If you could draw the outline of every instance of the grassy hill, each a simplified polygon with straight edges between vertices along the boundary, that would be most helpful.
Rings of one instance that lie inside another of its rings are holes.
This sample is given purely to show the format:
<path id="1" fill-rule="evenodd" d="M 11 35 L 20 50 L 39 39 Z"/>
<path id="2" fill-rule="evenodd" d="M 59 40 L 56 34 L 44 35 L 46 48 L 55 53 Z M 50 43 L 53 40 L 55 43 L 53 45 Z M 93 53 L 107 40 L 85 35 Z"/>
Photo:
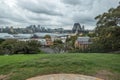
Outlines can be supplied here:
<path id="1" fill-rule="evenodd" d="M 93 76 L 101 78 L 108 80 L 120 80 L 120 55 L 118 54 L 92 54 L 94 53 L 86 54 L 79 54 L 75 53 L 73 54 L 69 54 L 65 53 L 67 54 L 43 54 L 25 55 L 20 55 L 4 56 L 0 56 L 0 75 L 5 76 L 5 79 L 14 80 L 24 80 L 31 77 L 39 75 L 49 74 L 66 73 L 70 73 L 81 74 Z"/>

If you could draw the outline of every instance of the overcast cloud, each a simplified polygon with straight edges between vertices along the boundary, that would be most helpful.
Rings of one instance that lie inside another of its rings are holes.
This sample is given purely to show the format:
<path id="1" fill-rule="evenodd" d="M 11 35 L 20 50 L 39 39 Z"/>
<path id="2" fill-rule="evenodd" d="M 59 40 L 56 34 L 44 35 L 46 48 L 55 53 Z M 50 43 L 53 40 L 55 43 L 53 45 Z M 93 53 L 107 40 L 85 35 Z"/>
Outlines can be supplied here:
<path id="1" fill-rule="evenodd" d="M 118 6 L 119 0 L 0 0 L 0 25 L 3 26 L 9 25 L 18 26 L 20 25 L 21 27 L 24 26 L 32 24 L 39 24 L 44 26 L 53 28 L 62 27 L 66 29 L 71 29 L 73 25 L 75 22 L 79 22 L 81 25 L 85 25 L 86 29 L 91 29 L 95 28 L 96 21 L 94 19 L 97 15 L 101 14 L 104 12 L 108 11 L 108 9 L 113 7 L 113 8 Z"/>

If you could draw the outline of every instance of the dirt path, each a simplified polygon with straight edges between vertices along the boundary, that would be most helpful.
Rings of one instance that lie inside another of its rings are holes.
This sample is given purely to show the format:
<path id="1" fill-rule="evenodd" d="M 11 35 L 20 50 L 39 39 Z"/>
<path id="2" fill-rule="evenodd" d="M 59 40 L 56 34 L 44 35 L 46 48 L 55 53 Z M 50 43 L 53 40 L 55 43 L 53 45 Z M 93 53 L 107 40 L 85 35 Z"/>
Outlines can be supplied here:
<path id="1" fill-rule="evenodd" d="M 40 48 L 43 52 L 48 53 L 55 53 L 53 49 L 46 47 L 42 47 Z"/>
<path id="2" fill-rule="evenodd" d="M 0 80 L 6 80 L 7 76 L 8 75 L 0 75 Z"/>
<path id="3" fill-rule="evenodd" d="M 82 75 L 70 74 L 53 74 L 51 75 L 47 75 L 35 77 L 28 79 L 26 80 L 104 80 L 102 79 L 101 79 L 89 76 Z"/>

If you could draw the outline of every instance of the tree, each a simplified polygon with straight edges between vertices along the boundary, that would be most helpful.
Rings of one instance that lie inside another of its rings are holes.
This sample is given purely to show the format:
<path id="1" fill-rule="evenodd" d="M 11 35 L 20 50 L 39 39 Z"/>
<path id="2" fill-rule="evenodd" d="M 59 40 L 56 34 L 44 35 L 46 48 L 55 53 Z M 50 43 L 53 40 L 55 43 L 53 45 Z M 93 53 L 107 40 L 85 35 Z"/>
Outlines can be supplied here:
<path id="1" fill-rule="evenodd" d="M 44 39 L 45 38 L 47 38 L 51 39 L 51 36 L 49 35 L 45 35 Z"/>
<path id="2" fill-rule="evenodd" d="M 27 41 L 27 45 L 25 50 L 26 54 L 34 54 L 40 52 L 39 46 L 40 48 L 41 44 L 41 43 L 35 40 L 31 40 L 33 41 Z"/>
<path id="3" fill-rule="evenodd" d="M 34 54 L 40 52 L 39 46 L 40 48 L 40 42 L 36 41 L 20 41 L 12 39 L 8 39 L 10 40 L 6 40 L 3 42 L 2 43 L 0 46 L 0 54 L 8 54 L 6 55 L 13 54 L 22 54 L 20 53 L 27 54 Z"/>
<path id="4" fill-rule="evenodd" d="M 51 46 L 54 50 L 55 53 L 59 53 L 64 52 L 64 48 L 65 50 L 63 42 L 60 40 L 54 40 L 53 45 Z"/>
<path id="5" fill-rule="evenodd" d="M 0 46 L 0 50 L 2 54 L 14 54 L 15 50 L 16 50 L 15 47 L 15 46 L 17 42 L 17 40 L 14 40 L 10 39 L 8 40 L 7 40 L 3 42 L 2 43 Z"/>
<path id="6" fill-rule="evenodd" d="M 6 40 L 4 39 L 0 39 L 0 44 Z"/>
<path id="7" fill-rule="evenodd" d="M 97 16 L 95 19 L 97 20 L 97 24 L 96 31 L 98 34 L 100 32 L 102 28 L 105 28 L 113 26 L 120 26 L 120 4 L 117 8 L 113 8 L 109 9 L 109 11 Z"/>
<path id="8" fill-rule="evenodd" d="M 116 51 L 120 50 L 120 6 L 116 7 L 118 8 L 112 8 L 107 12 L 100 15 L 95 18 L 97 21 L 97 26 L 95 30 L 97 37 L 95 41 L 94 40 L 94 45 L 96 45 L 96 46 L 99 50 L 100 51 L 107 52 Z"/>
<path id="9" fill-rule="evenodd" d="M 72 46 L 73 46 L 74 49 L 74 44 L 77 39 L 78 35 L 74 35 L 76 36 L 71 36 L 71 37 L 66 39 L 66 42 Z"/>

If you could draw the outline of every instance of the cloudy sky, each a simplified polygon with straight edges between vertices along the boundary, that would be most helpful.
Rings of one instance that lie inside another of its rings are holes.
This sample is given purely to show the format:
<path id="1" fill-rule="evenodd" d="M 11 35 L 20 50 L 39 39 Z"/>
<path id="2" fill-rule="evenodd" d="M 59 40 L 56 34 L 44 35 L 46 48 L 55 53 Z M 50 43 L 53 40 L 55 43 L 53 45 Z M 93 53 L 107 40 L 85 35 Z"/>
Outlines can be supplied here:
<path id="1" fill-rule="evenodd" d="M 52 28 L 62 27 L 66 29 L 71 29 L 73 25 L 75 22 L 79 22 L 81 25 L 85 25 L 86 29 L 93 29 L 95 26 L 96 22 L 94 19 L 94 17 L 102 13 L 107 11 L 109 8 L 113 7 L 117 7 L 119 2 L 119 0 L 0 0 L 0 26 L 12 25 L 16 27 L 25 26 L 33 24 L 40 24 L 40 25 Z"/>

